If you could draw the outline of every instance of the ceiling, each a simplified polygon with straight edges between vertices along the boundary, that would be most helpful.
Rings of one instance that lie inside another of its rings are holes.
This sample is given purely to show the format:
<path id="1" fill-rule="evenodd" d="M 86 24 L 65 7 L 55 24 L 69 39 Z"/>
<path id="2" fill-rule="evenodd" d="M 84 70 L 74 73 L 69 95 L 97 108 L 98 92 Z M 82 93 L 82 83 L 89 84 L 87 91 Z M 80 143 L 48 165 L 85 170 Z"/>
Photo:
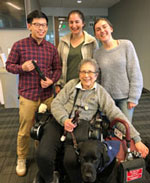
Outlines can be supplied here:
<path id="1" fill-rule="evenodd" d="M 55 7 L 59 8 L 57 7 L 66 8 L 108 8 L 119 2 L 121 0 L 82 0 L 82 3 L 77 4 L 77 0 L 39 0 L 40 5 L 42 8 L 45 7 Z"/>

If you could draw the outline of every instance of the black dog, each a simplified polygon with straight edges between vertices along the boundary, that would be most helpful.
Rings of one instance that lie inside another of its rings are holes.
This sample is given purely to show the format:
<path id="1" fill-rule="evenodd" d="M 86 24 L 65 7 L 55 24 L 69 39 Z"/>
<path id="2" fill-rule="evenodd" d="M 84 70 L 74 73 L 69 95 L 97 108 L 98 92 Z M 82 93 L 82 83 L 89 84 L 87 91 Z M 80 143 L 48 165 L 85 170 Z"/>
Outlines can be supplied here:
<path id="1" fill-rule="evenodd" d="M 105 144 L 97 140 L 90 140 L 83 142 L 79 143 L 78 147 L 79 149 L 79 159 L 81 166 L 81 172 L 83 181 L 87 183 L 91 183 L 95 182 L 102 183 L 117 183 L 117 164 L 115 156 L 109 165 L 109 163 L 110 159 L 107 153 L 107 148 Z"/>

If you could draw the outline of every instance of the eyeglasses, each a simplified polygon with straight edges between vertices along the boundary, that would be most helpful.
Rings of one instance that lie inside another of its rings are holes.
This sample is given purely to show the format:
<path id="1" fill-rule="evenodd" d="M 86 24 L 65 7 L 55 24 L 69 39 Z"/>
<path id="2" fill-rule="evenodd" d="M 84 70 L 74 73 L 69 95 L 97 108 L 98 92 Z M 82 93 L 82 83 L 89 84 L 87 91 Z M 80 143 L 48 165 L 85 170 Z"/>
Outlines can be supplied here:
<path id="1" fill-rule="evenodd" d="M 40 28 L 42 25 L 42 28 L 47 28 L 47 23 L 39 24 L 41 23 L 32 23 L 32 26 L 33 24 L 36 28 Z"/>
<path id="2" fill-rule="evenodd" d="M 80 71 L 80 74 L 84 75 L 89 74 L 87 75 L 92 76 L 98 72 L 88 71 Z"/>

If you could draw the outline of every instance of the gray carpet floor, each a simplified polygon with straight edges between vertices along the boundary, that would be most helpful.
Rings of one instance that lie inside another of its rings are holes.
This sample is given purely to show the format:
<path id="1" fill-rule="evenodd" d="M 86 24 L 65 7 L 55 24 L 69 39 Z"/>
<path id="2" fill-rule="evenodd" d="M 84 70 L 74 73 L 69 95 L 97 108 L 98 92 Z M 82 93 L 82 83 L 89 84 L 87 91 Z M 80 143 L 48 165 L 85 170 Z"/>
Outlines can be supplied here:
<path id="1" fill-rule="evenodd" d="M 2 106 L 0 109 L 0 183 L 32 183 L 33 181 L 34 176 L 36 175 L 37 169 L 37 168 L 34 157 L 35 157 L 35 152 L 34 143 L 32 139 L 31 138 L 30 152 L 28 158 L 27 164 L 28 170 L 26 176 L 22 177 L 18 177 L 16 174 L 15 167 L 16 169 L 16 158 L 17 160 L 16 151 L 16 138 L 19 125 L 18 114 L 18 109 L 4 109 Z"/>
<path id="2" fill-rule="evenodd" d="M 6 109 L 5 110 L 3 106 L 0 106 L 0 183 L 32 183 L 35 175 L 37 171 L 37 168 L 35 160 L 35 152 L 34 143 L 32 139 L 31 141 L 30 152 L 28 158 L 27 164 L 28 168 L 27 174 L 23 177 L 18 177 L 15 172 L 16 162 L 17 157 L 16 156 L 16 138 L 19 125 L 18 114 L 18 109 Z M 150 93 L 146 92 L 144 92 L 141 98 L 138 106 L 136 107 L 133 120 L 133 123 L 137 130 L 140 132 L 142 139 L 150 142 Z M 150 183 L 150 174 L 146 172 L 145 179 L 135 183 Z"/>

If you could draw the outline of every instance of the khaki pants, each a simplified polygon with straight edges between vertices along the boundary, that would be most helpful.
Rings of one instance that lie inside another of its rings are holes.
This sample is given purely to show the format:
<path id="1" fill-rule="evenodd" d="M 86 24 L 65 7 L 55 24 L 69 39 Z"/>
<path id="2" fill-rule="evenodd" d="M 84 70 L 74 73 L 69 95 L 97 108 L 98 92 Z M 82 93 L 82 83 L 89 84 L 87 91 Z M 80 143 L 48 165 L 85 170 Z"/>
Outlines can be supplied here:
<path id="1" fill-rule="evenodd" d="M 19 120 L 20 124 L 18 133 L 17 142 L 17 152 L 18 158 L 22 159 L 26 159 L 29 149 L 30 132 L 32 125 L 33 127 L 34 121 L 35 113 L 40 105 L 41 103 L 40 99 L 37 101 L 35 101 L 29 100 L 21 96 L 20 95 L 19 106 Z M 51 97 L 42 102 L 42 103 L 46 104 L 48 108 L 49 111 L 50 109 L 50 107 L 53 97 Z"/>

